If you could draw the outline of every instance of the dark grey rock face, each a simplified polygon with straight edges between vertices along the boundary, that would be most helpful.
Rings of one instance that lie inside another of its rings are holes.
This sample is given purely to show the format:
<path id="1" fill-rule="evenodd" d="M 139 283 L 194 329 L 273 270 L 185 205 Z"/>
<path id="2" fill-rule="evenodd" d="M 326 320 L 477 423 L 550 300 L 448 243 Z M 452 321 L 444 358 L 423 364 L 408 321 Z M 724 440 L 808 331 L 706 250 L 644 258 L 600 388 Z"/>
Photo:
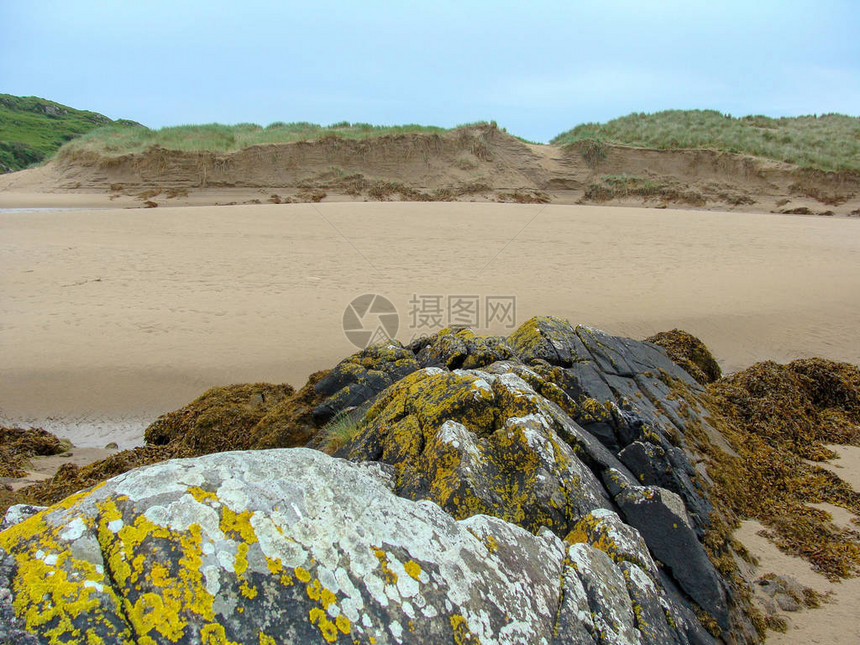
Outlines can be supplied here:
<path id="1" fill-rule="evenodd" d="M 394 341 L 385 344 L 373 345 L 342 361 L 317 383 L 314 387 L 316 393 L 328 397 L 313 410 L 313 417 L 318 422 L 325 422 L 347 408 L 359 406 L 370 400 L 390 385 L 419 368 L 419 364 L 411 350 Z"/>

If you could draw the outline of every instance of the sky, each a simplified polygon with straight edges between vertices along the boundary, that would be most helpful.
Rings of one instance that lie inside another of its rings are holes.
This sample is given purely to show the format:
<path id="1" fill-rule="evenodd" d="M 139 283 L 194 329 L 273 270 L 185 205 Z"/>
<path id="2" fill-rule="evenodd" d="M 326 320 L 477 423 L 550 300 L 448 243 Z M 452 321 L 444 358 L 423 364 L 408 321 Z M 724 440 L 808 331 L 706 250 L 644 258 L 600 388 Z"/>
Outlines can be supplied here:
<path id="1" fill-rule="evenodd" d="M 386 125 L 416 123 L 446 126 L 491 119 L 515 135 L 542 142 L 580 123 L 607 120 L 634 112 L 705 108 L 735 115 L 791 116 L 835 112 L 860 116 L 860 0 L 630 1 L 422 1 L 303 2 L 191 0 L 0 0 L 0 93 L 38 96 L 112 117 L 133 119 L 153 128 L 190 123 L 367 122 Z"/>

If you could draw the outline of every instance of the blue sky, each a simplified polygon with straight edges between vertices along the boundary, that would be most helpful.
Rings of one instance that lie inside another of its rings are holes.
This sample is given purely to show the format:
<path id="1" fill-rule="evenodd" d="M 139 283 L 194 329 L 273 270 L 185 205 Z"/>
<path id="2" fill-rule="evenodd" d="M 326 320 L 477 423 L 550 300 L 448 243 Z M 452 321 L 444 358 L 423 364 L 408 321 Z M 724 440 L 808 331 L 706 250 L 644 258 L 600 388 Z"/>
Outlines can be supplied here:
<path id="1" fill-rule="evenodd" d="M 860 1 L 720 1 L 486 2 L 381 2 L 303 2 L 143 0 L 90 1 L 0 0 L 0 93 L 40 96 L 116 118 L 132 118 L 152 127 L 187 123 L 308 121 L 326 124 L 343 120 L 390 124 L 414 122 L 447 126 L 478 120 L 495 120 L 510 132 L 542 142 L 581 122 L 606 120 L 632 112 L 679 108 L 711 108 L 736 115 L 765 114 L 773 116 L 836 112 L 860 116 Z"/>

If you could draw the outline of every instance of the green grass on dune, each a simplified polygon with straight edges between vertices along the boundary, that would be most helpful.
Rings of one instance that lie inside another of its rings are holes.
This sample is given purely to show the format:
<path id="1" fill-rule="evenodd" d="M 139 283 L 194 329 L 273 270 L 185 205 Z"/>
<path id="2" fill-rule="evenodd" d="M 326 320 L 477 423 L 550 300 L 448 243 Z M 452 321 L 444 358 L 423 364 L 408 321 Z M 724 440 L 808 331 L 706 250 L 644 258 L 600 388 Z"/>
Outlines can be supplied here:
<path id="1" fill-rule="evenodd" d="M 65 143 L 75 137 L 114 122 L 109 118 L 98 113 L 74 109 L 55 102 L 35 97 L 19 97 L 0 93 L 0 172 L 19 170 L 42 161 L 54 153 Z"/>
<path id="2" fill-rule="evenodd" d="M 326 126 L 304 122 L 290 123 L 277 122 L 265 127 L 254 124 L 225 125 L 221 124 L 189 125 L 174 126 L 153 130 L 143 127 L 108 126 L 93 131 L 66 144 L 60 154 L 71 154 L 78 152 L 93 151 L 109 155 L 118 155 L 143 151 L 155 145 L 172 150 L 195 151 L 207 150 L 224 152 L 237 150 L 255 145 L 307 141 L 328 137 L 359 139 L 402 133 L 440 133 L 448 130 L 444 128 L 412 124 L 393 126 L 380 126 L 363 123 L 341 122 Z"/>
<path id="3" fill-rule="evenodd" d="M 775 118 L 759 116 L 732 117 L 713 110 L 669 110 L 652 114 L 636 113 L 603 123 L 585 123 L 557 136 L 550 142 L 560 146 L 588 140 L 642 147 L 665 149 L 701 148 L 741 153 L 787 162 L 804 167 L 831 170 L 860 172 L 860 118 L 838 114 Z"/>
<path id="4" fill-rule="evenodd" d="M 325 126 L 306 122 L 277 122 L 265 127 L 254 124 L 223 125 L 219 124 L 183 125 L 152 130 L 132 121 L 114 121 L 98 113 L 79 110 L 37 97 L 22 97 L 0 94 L 0 172 L 19 170 L 42 162 L 56 153 L 73 159 L 79 154 L 90 152 L 112 156 L 144 151 L 154 146 L 172 150 L 231 152 L 255 145 L 309 141 L 327 138 L 362 139 L 401 133 L 443 133 L 452 129 L 414 124 L 390 126 L 343 122 Z M 837 114 L 775 118 L 760 116 L 732 117 L 713 110 L 670 110 L 652 114 L 636 113 L 603 123 L 585 123 L 555 137 L 551 144 L 566 145 L 581 142 L 579 150 L 587 158 L 605 156 L 607 143 L 663 149 L 706 149 L 742 153 L 817 169 L 860 172 L 860 118 Z M 488 124 L 481 122 L 461 125 L 456 128 Z"/>

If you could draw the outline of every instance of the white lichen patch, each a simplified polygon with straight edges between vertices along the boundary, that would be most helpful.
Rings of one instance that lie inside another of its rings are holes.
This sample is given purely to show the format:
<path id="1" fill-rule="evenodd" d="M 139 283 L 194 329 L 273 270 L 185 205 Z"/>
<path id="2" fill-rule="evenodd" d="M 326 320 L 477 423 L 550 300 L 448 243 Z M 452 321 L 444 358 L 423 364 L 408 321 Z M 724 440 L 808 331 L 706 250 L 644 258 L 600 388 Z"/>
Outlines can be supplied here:
<path id="1" fill-rule="evenodd" d="M 81 538 L 87 529 L 86 523 L 79 517 L 75 517 L 72 521 L 68 523 L 66 527 L 59 535 L 60 539 L 70 542 Z"/>
<path id="2" fill-rule="evenodd" d="M 484 460 L 477 446 L 475 433 L 473 433 L 461 423 L 451 420 L 447 420 L 440 427 L 435 436 L 435 440 L 443 444 L 449 445 L 456 450 L 460 450 L 481 464 Z"/>

